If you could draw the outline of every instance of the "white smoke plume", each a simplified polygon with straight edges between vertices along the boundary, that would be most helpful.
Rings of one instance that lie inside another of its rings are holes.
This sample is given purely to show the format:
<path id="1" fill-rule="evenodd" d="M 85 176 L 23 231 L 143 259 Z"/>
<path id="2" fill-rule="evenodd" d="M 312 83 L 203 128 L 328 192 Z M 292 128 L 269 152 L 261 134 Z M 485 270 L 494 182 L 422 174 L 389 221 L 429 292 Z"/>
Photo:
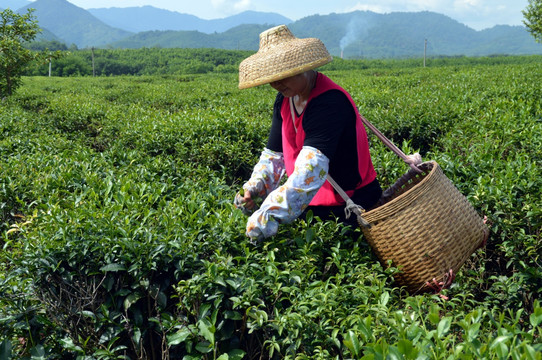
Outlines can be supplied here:
<path id="1" fill-rule="evenodd" d="M 347 26 L 345 35 L 341 38 L 340 43 L 341 52 L 350 44 L 356 40 L 357 36 L 357 22 L 355 17 L 350 20 L 350 21 Z"/>
<path id="2" fill-rule="evenodd" d="M 345 34 L 340 41 L 341 57 L 343 57 L 344 51 L 347 47 L 355 42 L 359 42 L 361 47 L 361 40 L 366 36 L 370 27 L 370 19 L 367 19 L 362 13 L 357 16 L 352 17 L 347 25 Z M 361 54 L 361 48 L 360 49 Z"/>

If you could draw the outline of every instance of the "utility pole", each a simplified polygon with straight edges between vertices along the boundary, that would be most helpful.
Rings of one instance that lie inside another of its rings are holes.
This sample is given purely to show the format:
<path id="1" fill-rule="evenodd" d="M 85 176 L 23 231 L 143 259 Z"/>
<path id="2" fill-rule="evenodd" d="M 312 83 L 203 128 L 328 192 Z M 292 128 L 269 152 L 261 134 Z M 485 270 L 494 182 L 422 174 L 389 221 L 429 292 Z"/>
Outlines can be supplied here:
<path id="1" fill-rule="evenodd" d="M 93 77 L 95 77 L 95 68 L 94 53 L 94 47 L 91 48 L 92 59 L 92 63 Z"/>
<path id="2" fill-rule="evenodd" d="M 424 42 L 424 54 L 423 67 L 426 67 L 426 59 L 427 43 L 427 39 L 425 39 Z"/>

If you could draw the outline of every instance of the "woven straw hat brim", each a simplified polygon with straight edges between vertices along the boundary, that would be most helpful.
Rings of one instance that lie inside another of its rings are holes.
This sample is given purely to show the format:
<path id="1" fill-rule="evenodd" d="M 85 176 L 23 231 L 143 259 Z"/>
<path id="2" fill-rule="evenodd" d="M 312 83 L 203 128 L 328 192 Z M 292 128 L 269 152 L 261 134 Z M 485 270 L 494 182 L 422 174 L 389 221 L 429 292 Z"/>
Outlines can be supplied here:
<path id="1" fill-rule="evenodd" d="M 261 85 L 284 79 L 324 65 L 332 61 L 332 58 L 321 41 L 315 38 L 305 38 L 292 40 L 257 53 L 242 61 L 239 67 L 239 88 L 244 89 Z"/>

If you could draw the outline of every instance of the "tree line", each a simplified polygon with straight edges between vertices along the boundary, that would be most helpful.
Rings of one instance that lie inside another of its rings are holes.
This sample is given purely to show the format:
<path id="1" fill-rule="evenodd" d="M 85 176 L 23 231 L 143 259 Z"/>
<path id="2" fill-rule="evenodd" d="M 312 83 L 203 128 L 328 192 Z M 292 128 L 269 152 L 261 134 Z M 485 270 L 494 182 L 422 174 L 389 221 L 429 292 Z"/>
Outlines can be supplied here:
<path id="1" fill-rule="evenodd" d="M 57 76 L 61 77 L 78 76 L 118 76 L 127 75 L 131 76 L 154 75 L 184 75 L 218 73 L 238 73 L 239 62 L 254 53 L 250 51 L 236 50 L 168 48 L 141 48 L 139 49 L 103 49 L 65 50 L 60 51 L 61 56 L 51 60 L 51 66 L 42 60 L 34 62 L 27 67 L 22 75 L 29 76 Z M 398 59 L 342 59 L 336 56 L 333 61 L 323 67 L 321 71 L 340 70 L 375 69 L 400 69 L 424 66 L 422 58 Z M 427 60 L 426 65 L 430 66 L 487 65 L 492 64 L 540 62 L 540 56 L 536 55 L 514 56 L 505 56 L 501 55 L 482 57 L 452 56 L 433 57 Z"/>
<path id="2" fill-rule="evenodd" d="M 70 51 L 66 50 L 62 51 L 63 56 L 51 62 L 51 76 L 105 76 L 128 75 L 166 75 L 202 74 L 211 72 L 224 73 L 232 73 L 238 71 L 238 64 L 253 52 L 215 49 L 178 49 L 142 48 L 140 49 L 90 49 Z M 24 75 L 29 76 L 45 76 L 49 74 L 49 64 L 35 63 L 28 67 Z"/>

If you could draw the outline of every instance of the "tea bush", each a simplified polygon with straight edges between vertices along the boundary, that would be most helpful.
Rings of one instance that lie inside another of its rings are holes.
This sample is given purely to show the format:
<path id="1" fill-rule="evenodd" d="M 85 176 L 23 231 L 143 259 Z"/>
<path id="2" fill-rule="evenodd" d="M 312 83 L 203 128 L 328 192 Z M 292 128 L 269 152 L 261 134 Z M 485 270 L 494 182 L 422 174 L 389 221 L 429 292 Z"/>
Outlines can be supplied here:
<path id="1" fill-rule="evenodd" d="M 491 232 L 487 246 L 473 255 L 457 275 L 455 283 L 439 296 L 431 294 L 411 295 L 393 283 L 393 274 L 400 270 L 379 262 L 358 230 L 309 216 L 281 229 L 275 237 L 255 246 L 244 237 L 245 217 L 232 206 L 233 195 L 248 176 L 266 140 L 275 92 L 267 86 L 239 92 L 234 74 L 209 75 L 95 78 L 28 78 L 16 96 L 0 104 L 0 359 L 252 359 L 259 358 L 322 359 L 362 358 L 453 359 L 541 359 L 542 306 L 541 241 L 541 159 L 542 117 L 539 85 L 542 61 L 507 60 L 503 62 L 423 68 L 397 67 L 343 71 L 330 69 L 326 72 L 352 93 L 363 114 L 408 153 L 420 151 L 426 159 L 437 160 L 446 174 L 488 220 Z M 407 168 L 371 134 L 371 154 L 384 187 L 395 181 Z"/>

